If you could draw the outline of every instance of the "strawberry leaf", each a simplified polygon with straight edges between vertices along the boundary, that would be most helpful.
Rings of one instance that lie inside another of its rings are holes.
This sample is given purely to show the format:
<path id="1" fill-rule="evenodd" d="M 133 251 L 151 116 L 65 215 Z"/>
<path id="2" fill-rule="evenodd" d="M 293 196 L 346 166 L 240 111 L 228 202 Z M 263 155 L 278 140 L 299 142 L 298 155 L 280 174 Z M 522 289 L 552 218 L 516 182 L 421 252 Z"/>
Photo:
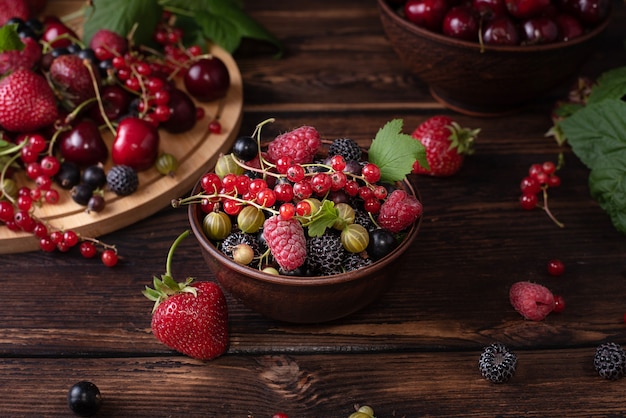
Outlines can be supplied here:
<path id="1" fill-rule="evenodd" d="M 369 149 L 369 161 L 377 165 L 381 172 L 381 181 L 394 182 L 403 180 L 412 170 L 413 164 L 417 159 L 423 167 L 429 167 L 426 157 L 426 152 L 423 144 L 409 135 L 402 133 L 403 123 L 403 119 L 395 119 L 386 123 L 377 133 Z"/>
<path id="2" fill-rule="evenodd" d="M 339 217 L 339 212 L 334 206 L 334 202 L 330 200 L 324 200 L 322 205 L 316 213 L 312 216 L 311 220 L 306 225 L 308 228 L 308 235 L 311 237 L 318 237 L 323 235 L 326 229 L 332 227 Z"/>
<path id="3" fill-rule="evenodd" d="M 136 44 L 147 45 L 153 44 L 152 37 L 156 26 L 162 16 L 162 9 L 156 0 L 91 0 L 91 6 L 85 8 L 85 22 L 83 28 L 83 38 L 87 45 L 95 33 L 100 29 L 107 29 L 115 32 L 123 36 L 127 36 L 136 25 L 133 35 L 133 40 Z"/>
<path id="4" fill-rule="evenodd" d="M 17 24 L 8 24 L 0 27 L 0 53 L 8 51 L 19 51 L 23 50 L 25 46 L 17 32 Z"/>

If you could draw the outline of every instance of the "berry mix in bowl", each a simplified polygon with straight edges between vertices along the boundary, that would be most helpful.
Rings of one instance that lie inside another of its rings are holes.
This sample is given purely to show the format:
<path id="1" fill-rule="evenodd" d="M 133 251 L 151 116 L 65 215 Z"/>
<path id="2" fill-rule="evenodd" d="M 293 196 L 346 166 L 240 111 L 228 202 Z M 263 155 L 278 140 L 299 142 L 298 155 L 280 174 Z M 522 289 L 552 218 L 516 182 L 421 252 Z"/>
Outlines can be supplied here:
<path id="1" fill-rule="evenodd" d="M 173 201 L 174 206 L 187 205 L 191 228 L 198 241 L 205 261 L 223 287 L 250 308 L 270 318 L 295 323 L 325 322 L 346 316 L 368 305 L 387 290 L 403 256 L 416 238 L 422 216 L 423 207 L 416 189 L 406 178 L 417 158 L 427 165 L 423 145 L 408 135 L 401 134 L 402 120 L 388 122 L 379 132 L 366 153 L 350 138 L 323 141 L 315 127 L 304 126 L 279 135 L 265 146 L 261 139 L 261 129 L 269 121 L 259 124 L 254 135 L 236 138 L 231 153 L 221 156 L 214 170 L 203 175 L 190 196 Z"/>
<path id="2" fill-rule="evenodd" d="M 378 0 L 382 26 L 393 49 L 408 70 L 428 86 L 433 97 L 451 109 L 474 116 L 495 116 L 508 113 L 527 103 L 540 98 L 569 81 L 589 58 L 610 20 L 611 2 L 607 0 L 475 0 L 465 3 L 447 2 L 443 0 Z"/>

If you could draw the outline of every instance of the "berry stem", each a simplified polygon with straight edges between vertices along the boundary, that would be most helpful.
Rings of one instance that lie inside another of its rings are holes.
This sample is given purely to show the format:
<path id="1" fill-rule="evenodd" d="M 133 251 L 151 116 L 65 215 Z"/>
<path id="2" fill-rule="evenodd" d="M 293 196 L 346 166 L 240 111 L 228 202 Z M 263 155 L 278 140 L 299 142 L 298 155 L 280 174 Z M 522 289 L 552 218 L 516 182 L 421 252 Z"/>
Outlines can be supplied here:
<path id="1" fill-rule="evenodd" d="M 171 272 L 171 268 L 173 256 L 176 249 L 181 242 L 190 235 L 190 230 L 186 230 L 180 234 L 172 244 L 168 252 L 166 263 L 166 273 L 169 277 L 173 277 Z"/>
<path id="2" fill-rule="evenodd" d="M 561 228 L 564 228 L 565 225 L 556 219 L 556 217 L 554 216 L 549 208 L 548 203 L 548 196 L 547 187 L 543 187 L 542 189 L 543 197 L 543 205 L 544 206 L 538 205 L 548 216 L 555 224 Z"/>
<path id="3" fill-rule="evenodd" d="M 113 135 L 116 135 L 116 130 L 106 114 L 104 107 L 103 102 L 98 85 L 94 71 L 91 65 L 88 61 L 84 61 L 83 63 L 88 70 L 90 74 L 90 76 L 94 89 L 98 105 L 101 115 L 104 119 L 105 123 Z"/>

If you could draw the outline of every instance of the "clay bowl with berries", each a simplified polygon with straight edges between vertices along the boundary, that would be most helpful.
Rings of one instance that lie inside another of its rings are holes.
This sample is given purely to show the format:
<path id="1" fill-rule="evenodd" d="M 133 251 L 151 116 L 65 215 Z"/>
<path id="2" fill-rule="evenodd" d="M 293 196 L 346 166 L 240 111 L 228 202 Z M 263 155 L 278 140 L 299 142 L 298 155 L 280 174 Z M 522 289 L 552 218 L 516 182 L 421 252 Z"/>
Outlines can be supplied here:
<path id="1" fill-rule="evenodd" d="M 529 103 L 547 96 L 556 89 L 570 87 L 577 72 L 589 58 L 610 20 L 610 0 L 505 0 L 472 0 L 463 6 L 449 7 L 444 0 L 378 0 L 381 22 L 388 41 L 406 68 L 419 79 L 427 84 L 433 97 L 448 108 L 473 116 L 496 116 L 512 112 Z"/>
<path id="2" fill-rule="evenodd" d="M 407 251 L 416 240 L 422 217 L 422 205 L 416 188 L 406 179 L 378 188 L 381 183 L 370 177 L 365 165 L 352 172 L 337 158 L 329 162 L 332 144 L 316 151 L 314 162 L 305 164 L 308 179 L 289 174 L 265 177 L 253 176 L 246 180 L 250 170 L 229 180 L 230 174 L 220 173 L 221 180 L 216 180 L 221 162 L 217 164 L 216 169 L 202 177 L 189 196 L 178 203 L 188 203 L 188 218 L 206 264 L 224 289 L 249 308 L 269 318 L 283 322 L 304 324 L 328 322 L 350 315 L 371 304 L 389 289 Z M 344 186 L 331 192 L 315 189 L 319 186 L 312 168 L 318 166 L 320 161 L 326 173 L 346 172 L 347 183 L 353 181 L 366 190 L 362 192 L 369 200 L 365 205 L 356 189 L 352 198 L 345 194 L 352 186 Z M 401 221 L 388 215 L 402 206 L 411 215 Z M 295 185 L 309 181 L 314 189 L 312 195 Z M 239 212 L 226 203 L 230 196 L 243 205 Z M 283 159 L 279 158 L 278 163 L 268 170 L 289 173 L 299 170 L 278 168 Z M 230 183 L 247 184 L 242 191 L 233 192 Z M 240 164 L 258 166 L 258 156 L 249 161 L 239 160 Z M 279 198 L 265 200 L 269 189 Z M 373 212 L 373 222 L 366 209 L 382 205 Z M 271 158 L 271 151 L 267 151 L 262 158 Z M 237 149 L 241 138 L 237 138 L 233 150 Z M 224 157 L 237 156 L 235 151 Z M 284 135 L 304 129 L 299 128 Z"/>

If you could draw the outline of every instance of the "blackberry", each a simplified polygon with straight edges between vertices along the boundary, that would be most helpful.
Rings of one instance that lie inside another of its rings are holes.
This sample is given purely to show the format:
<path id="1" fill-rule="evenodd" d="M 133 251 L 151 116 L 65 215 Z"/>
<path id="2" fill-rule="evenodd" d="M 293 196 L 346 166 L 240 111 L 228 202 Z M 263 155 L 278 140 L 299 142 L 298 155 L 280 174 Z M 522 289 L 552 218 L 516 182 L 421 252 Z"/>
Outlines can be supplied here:
<path id="1" fill-rule="evenodd" d="M 328 152 L 329 156 L 338 155 L 343 156 L 346 161 L 361 161 L 362 151 L 358 144 L 353 140 L 349 138 L 340 138 L 334 140 L 331 144 Z"/>
<path id="2" fill-rule="evenodd" d="M 340 235 L 333 233 L 327 233 L 319 237 L 313 237 L 308 240 L 307 245 L 307 253 L 308 265 L 311 271 L 320 275 L 330 275 L 339 273 L 343 271 L 342 266 L 343 261 L 348 255 L 341 242 Z"/>
<path id="3" fill-rule="evenodd" d="M 612 343 L 603 343 L 597 347 L 594 357 L 594 366 L 600 376 L 609 380 L 616 380 L 622 378 L 624 375 L 626 367 L 626 354 L 623 348 L 619 344 L 610 342 Z"/>
<path id="4" fill-rule="evenodd" d="M 116 194 L 122 196 L 126 196 L 132 194 L 137 190 L 139 183 L 138 177 L 136 172 L 132 167 L 124 165 L 115 165 L 107 172 L 107 185 L 110 190 Z"/>
<path id="5" fill-rule="evenodd" d="M 243 243 L 248 245 L 253 249 L 255 258 L 260 257 L 260 246 L 255 236 L 241 232 L 233 232 L 224 239 L 220 245 L 220 249 L 228 258 L 233 258 L 233 249 L 238 245 Z"/>
<path id="6" fill-rule="evenodd" d="M 500 343 L 493 343 L 484 349 L 479 360 L 479 369 L 483 377 L 494 383 L 502 383 L 506 382 L 515 374 L 517 361 L 517 356 L 513 353 L 504 345 Z"/>
<path id="7" fill-rule="evenodd" d="M 357 208 L 355 211 L 355 216 L 354 223 L 358 224 L 362 226 L 369 232 L 373 231 L 378 228 L 370 216 L 368 212 L 363 209 Z"/>
<path id="8" fill-rule="evenodd" d="M 358 254 L 350 253 L 343 263 L 344 270 L 347 272 L 357 270 L 364 267 L 373 264 L 373 260 L 370 258 L 364 258 Z"/>

